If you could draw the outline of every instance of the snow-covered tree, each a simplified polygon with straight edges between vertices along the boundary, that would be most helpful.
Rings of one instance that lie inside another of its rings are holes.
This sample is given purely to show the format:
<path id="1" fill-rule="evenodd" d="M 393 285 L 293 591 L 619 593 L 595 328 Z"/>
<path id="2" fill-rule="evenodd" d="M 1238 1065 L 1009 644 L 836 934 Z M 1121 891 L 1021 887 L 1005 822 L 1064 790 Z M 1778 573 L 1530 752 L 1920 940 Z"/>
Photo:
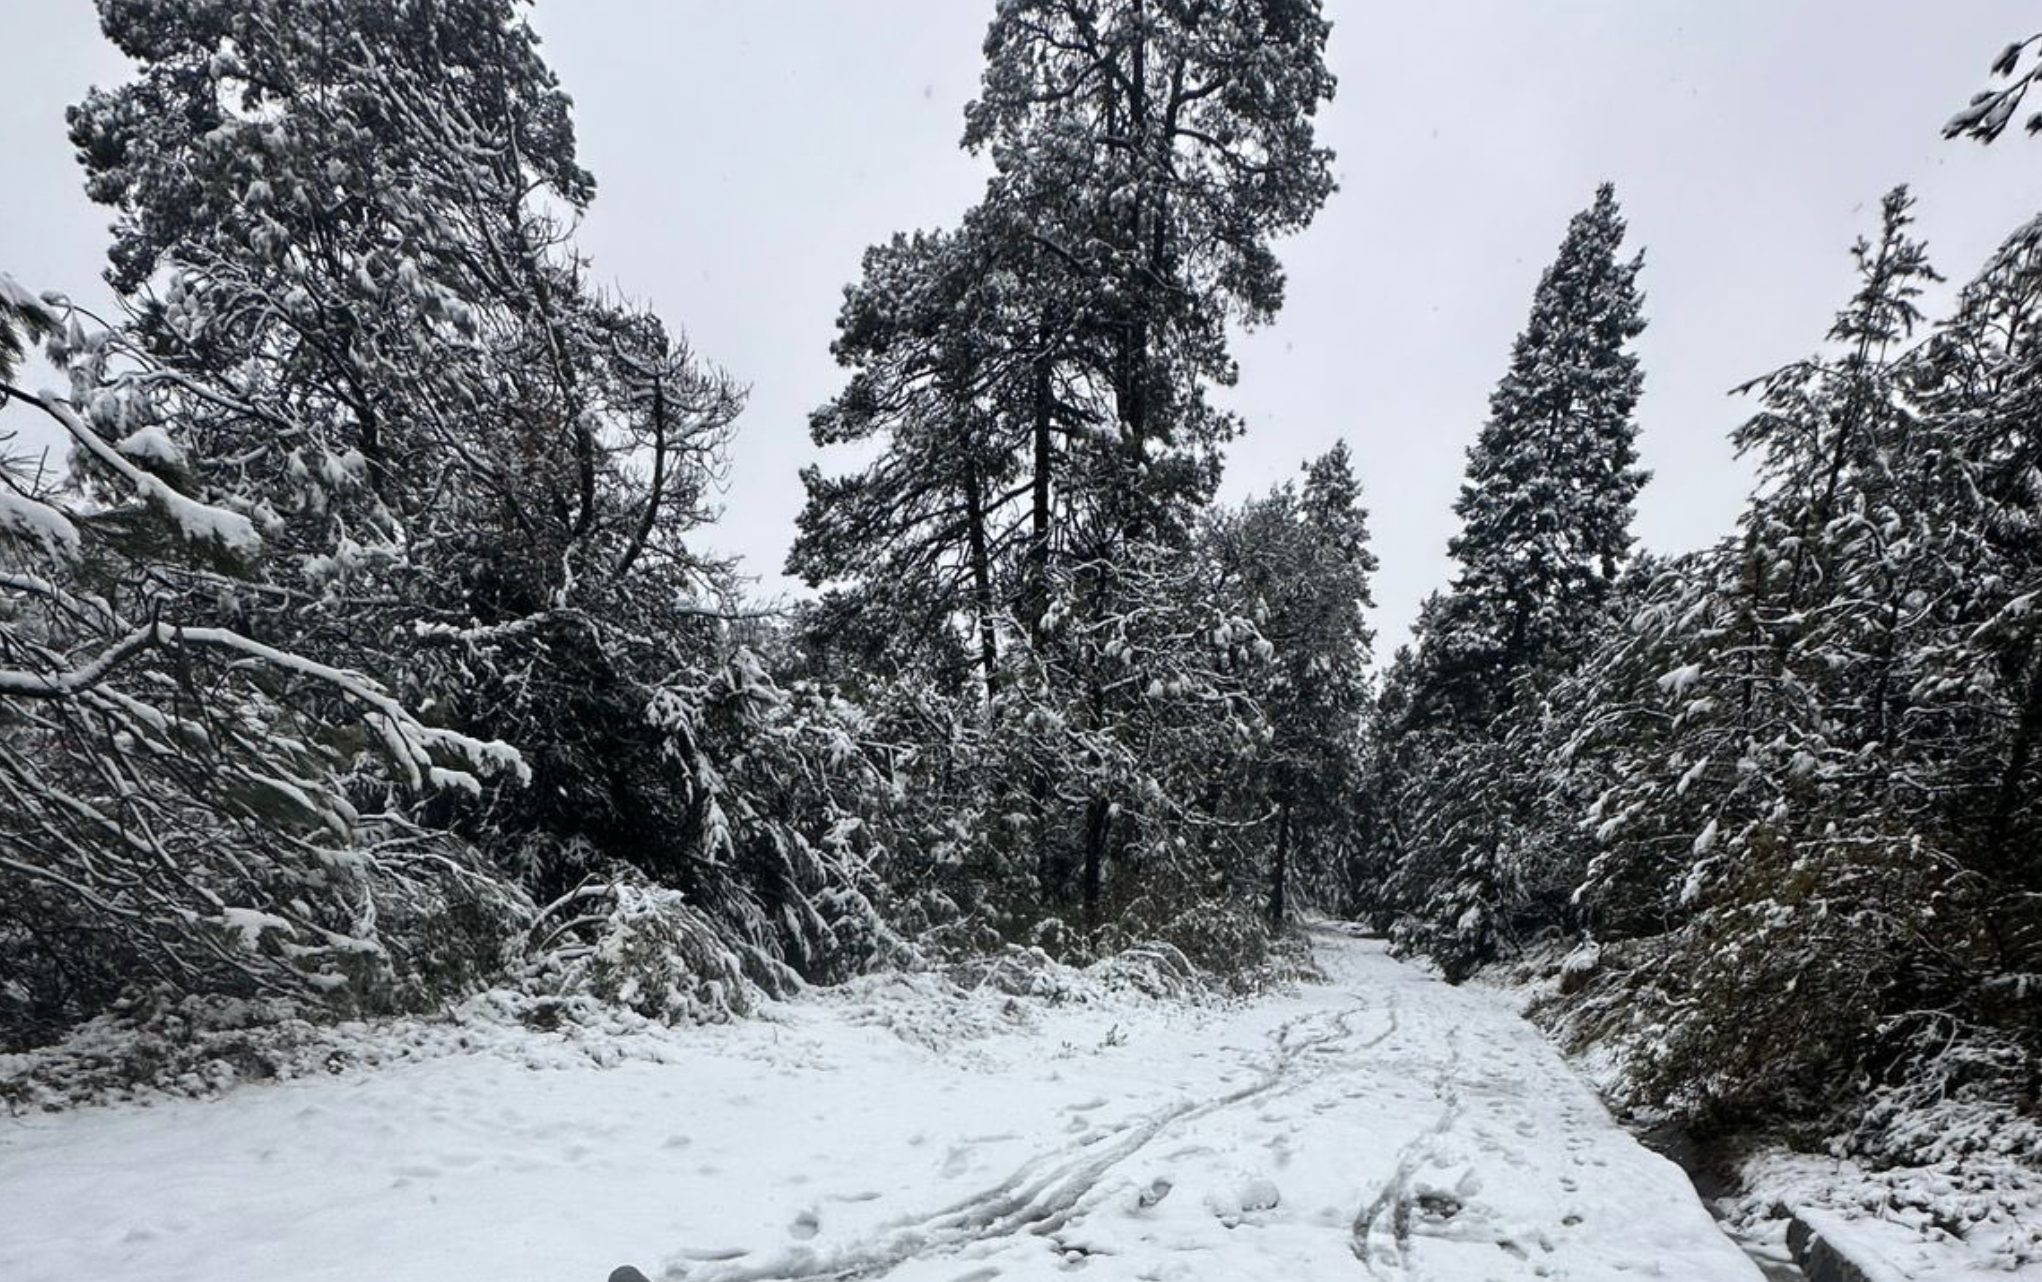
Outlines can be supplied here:
<path id="1" fill-rule="evenodd" d="M 2028 91 L 2042 75 L 2042 32 L 2008 44 L 1994 60 L 1990 70 L 1994 79 L 2003 82 L 1975 93 L 1968 104 L 1944 124 L 1943 133 L 1946 138 L 1969 138 L 1985 143 L 1995 141 L 2013 121 L 2023 105 Z M 2042 113 L 2030 115 L 2024 123 L 2025 131 L 2031 135 L 2042 131 Z"/>
<path id="2" fill-rule="evenodd" d="M 1286 484 L 1230 513 L 1217 514 L 1211 536 L 1224 590 L 1238 594 L 1274 656 L 1251 685 L 1270 727 L 1267 748 L 1239 763 L 1243 773 L 1229 800 L 1247 816 L 1266 817 L 1266 912 L 1279 925 L 1296 902 L 1336 909 L 1343 905 L 1357 832 L 1354 817 L 1363 722 L 1372 692 L 1367 672 L 1372 636 L 1364 611 L 1372 604 L 1369 579 L 1376 566 L 1349 450 L 1344 441 L 1305 467 L 1302 485 Z"/>
<path id="3" fill-rule="evenodd" d="M 808 620 L 814 642 L 867 669 L 954 699 L 964 662 L 984 697 L 983 730 L 946 715 L 928 723 L 944 744 L 982 744 L 969 812 L 1002 815 L 979 852 L 994 867 L 1031 866 L 1034 902 L 1050 917 L 1075 900 L 1092 926 L 1139 887 L 1111 888 L 1115 863 L 1146 877 L 1170 865 L 1174 840 L 1211 849 L 1207 780 L 1188 768 L 1260 723 L 1260 711 L 1242 704 L 1241 673 L 1218 658 L 1249 644 L 1255 630 L 1196 575 L 1193 545 L 1234 422 L 1208 401 L 1209 387 L 1233 380 L 1226 325 L 1273 317 L 1283 289 L 1271 239 L 1304 226 L 1331 190 L 1330 155 L 1314 141 L 1313 115 L 1334 87 L 1323 61 L 1327 25 L 1314 2 L 1211 6 L 1145 0 L 1019 0 L 999 5 L 988 34 L 982 95 L 967 109 L 966 145 L 991 157 L 996 174 L 956 232 L 899 238 L 870 252 L 840 316 L 836 355 L 852 372 L 845 390 L 814 418 L 817 441 L 876 443 L 866 467 L 846 478 L 807 473 L 809 499 L 789 567 L 830 592 Z"/>
<path id="4" fill-rule="evenodd" d="M 1554 262 L 1541 276 L 1526 327 L 1514 341 L 1508 370 L 1492 396 L 1489 419 L 1468 455 L 1467 477 L 1454 507 L 1463 524 L 1448 546 L 1460 568 L 1431 640 L 1444 686 L 1435 695 L 1477 718 L 1508 706 L 1510 683 L 1543 665 L 1565 662 L 1592 628 L 1628 556 L 1633 502 L 1647 475 L 1637 466 L 1634 412 L 1643 379 L 1631 344 L 1645 327 L 1636 279 L 1643 257 L 1621 258 L 1624 227 L 1611 185 L 1603 185 L 1589 208 L 1573 218 Z"/>
<path id="5" fill-rule="evenodd" d="M 1539 691 L 1567 670 L 1598 631 L 1630 552 L 1632 504 L 1647 475 L 1637 466 L 1635 407 L 1643 379 L 1630 344 L 1645 328 L 1636 280 L 1642 259 L 1621 256 L 1625 227 L 1611 186 L 1603 185 L 1590 206 L 1571 221 L 1555 261 L 1541 276 L 1526 327 L 1513 343 L 1509 369 L 1491 397 L 1490 417 L 1469 453 L 1467 477 L 1455 507 L 1464 524 L 1449 546 L 1460 567 L 1451 590 L 1427 604 L 1415 650 L 1398 679 L 1396 719 L 1380 726 L 1376 768 L 1398 774 L 1374 783 L 1378 851 L 1368 859 L 1386 912 L 1402 919 L 1401 939 L 1436 956 L 1455 976 L 1490 958 L 1512 930 L 1526 855 L 1516 851 L 1539 799 L 1539 784 L 1509 743 L 1525 739 L 1537 717 Z"/>
<path id="6" fill-rule="evenodd" d="M 229 7 L 195 0 L 145 6 L 106 0 L 104 26 L 138 68 L 131 82 L 91 95 L 70 117 L 91 194 L 117 210 L 112 279 L 136 314 L 131 330 L 151 369 L 78 368 L 86 412 L 132 429 L 151 426 L 182 456 L 201 495 L 263 528 L 270 551 L 257 586 L 211 583 L 214 614 L 262 637 L 384 674 L 435 720 L 520 745 L 536 786 L 420 814 L 472 837 L 546 902 L 627 864 L 687 896 L 725 937 L 776 955 L 815 956 L 822 942 L 783 934 L 810 929 L 814 880 L 799 869 L 766 867 L 769 842 L 734 864 L 712 821 L 733 807 L 723 753 L 745 752 L 742 736 L 720 743 L 671 708 L 678 691 L 713 692 L 741 655 L 730 567 L 689 546 L 705 520 L 743 393 L 653 315 L 594 291 L 571 237 L 595 184 L 578 162 L 568 104 L 513 0 L 273 0 Z"/>
<path id="7" fill-rule="evenodd" d="M 988 690 L 997 682 L 1002 629 L 1040 590 L 1030 584 L 1047 537 L 1051 478 L 1063 446 L 1050 438 L 1058 418 L 1041 383 L 1042 355 L 1032 349 L 1034 321 L 981 218 L 972 217 L 958 234 L 899 237 L 866 253 L 864 280 L 847 292 L 834 351 L 854 372 L 847 388 L 814 416 L 813 433 L 820 446 L 883 439 L 886 449 L 859 474 L 831 479 L 812 466 L 802 472 L 808 498 L 788 565 L 815 586 L 839 585 L 835 608 L 819 618 L 845 636 L 860 630 L 879 645 L 867 661 L 897 666 L 918 646 L 931 658 L 952 649 L 951 622 L 965 619 L 980 681 Z"/>
<path id="8" fill-rule="evenodd" d="M 1906 1116 L 1961 1093 L 2007 1101 L 2023 1089 L 2012 1065 L 2033 1052 L 2035 1022 L 1992 995 L 2021 987 L 2041 956 L 2027 843 L 2010 835 L 2038 796 L 2026 744 L 2033 730 L 2020 508 L 2031 485 L 2025 320 L 2035 300 L 2031 245 L 2018 234 L 1925 345 L 1916 343 L 1917 299 L 1934 274 L 1911 231 L 1910 199 L 1896 190 L 1882 204 L 1880 234 L 1855 246 L 1859 283 L 1820 354 L 1757 381 L 1762 409 L 1736 436 L 1759 460 L 1760 481 L 1736 539 L 1663 568 L 1627 629 L 1611 635 L 1556 692 L 1549 784 L 1583 798 L 1590 853 L 1576 893 L 1584 924 L 1620 947 L 1603 949 L 1608 979 L 1590 988 L 1585 1005 L 1602 1034 L 1635 1040 L 1639 1087 L 1716 1122 L 1843 1109 L 1861 1153 L 1904 1154 Z"/>
<path id="9" fill-rule="evenodd" d="M 980 97 L 967 110 L 966 144 L 990 156 L 998 171 L 984 203 L 1007 212 L 1037 250 L 1031 287 L 1064 298 L 1081 376 L 1104 391 L 1108 417 L 1098 425 L 1103 451 L 1083 462 L 1104 528 L 1119 536 L 1183 537 L 1217 477 L 1217 447 L 1235 431 L 1233 421 L 1206 402 L 1204 387 L 1234 379 L 1224 328 L 1230 316 L 1253 324 L 1273 317 L 1282 301 L 1283 277 L 1270 243 L 1274 236 L 1304 228 L 1333 189 L 1330 152 L 1316 143 L 1313 119 L 1335 88 L 1323 58 L 1328 25 L 1316 0 L 1214 5 L 1174 0 L 1002 0 L 985 41 L 987 64 Z"/>
<path id="10" fill-rule="evenodd" d="M 92 496 L 0 459 L 0 970 L 0 1045 L 19 1047 L 54 1035 L 125 995 L 266 994 L 345 1009 L 389 1009 L 459 992 L 496 974 L 530 903 L 495 878 L 464 842 L 424 831 L 383 799 L 435 790 L 478 791 L 483 777 L 524 774 L 513 750 L 425 723 L 375 679 L 219 623 L 208 597 L 245 582 L 270 549 L 243 513 L 195 499 L 182 452 L 153 425 L 115 437 L 120 422 L 0 379 L 0 408 L 39 416 L 71 441 L 75 467 L 99 478 Z M 40 300 L 0 274 L 0 348 L 19 353 L 24 333 L 43 335 L 58 365 L 131 359 L 138 383 L 170 374 L 131 348 L 122 334 L 98 331 L 56 296 Z"/>

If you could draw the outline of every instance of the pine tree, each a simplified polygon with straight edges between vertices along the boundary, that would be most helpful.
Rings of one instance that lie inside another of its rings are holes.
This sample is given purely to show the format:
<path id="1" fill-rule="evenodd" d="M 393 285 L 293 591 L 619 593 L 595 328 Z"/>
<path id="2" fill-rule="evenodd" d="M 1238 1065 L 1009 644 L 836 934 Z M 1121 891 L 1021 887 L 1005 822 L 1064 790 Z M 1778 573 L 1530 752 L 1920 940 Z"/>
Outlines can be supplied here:
<path id="1" fill-rule="evenodd" d="M 1418 647 L 1400 684 L 1398 720 L 1379 733 L 1407 741 L 1377 751 L 1378 768 L 1411 774 L 1372 785 L 1379 803 L 1401 805 L 1399 814 L 1377 814 L 1381 842 L 1396 852 L 1369 860 L 1387 878 L 1378 891 L 1405 944 L 1431 953 L 1456 978 L 1494 955 L 1523 905 L 1522 868 L 1530 857 L 1518 847 L 1539 805 L 1540 782 L 1508 744 L 1526 742 L 1536 718 L 1540 690 L 1565 673 L 1598 630 L 1630 551 L 1632 504 L 1647 475 L 1637 466 L 1635 407 L 1643 378 L 1629 345 L 1645 328 L 1636 280 L 1643 259 L 1620 257 L 1625 228 L 1611 186 L 1603 185 L 1591 206 L 1573 218 L 1554 262 L 1541 276 L 1527 325 L 1513 344 L 1509 369 L 1492 396 L 1489 419 L 1469 453 L 1468 474 L 1455 508 L 1464 524 L 1449 546 L 1460 567 L 1451 592 L 1429 604 L 1418 629 Z"/>
<path id="2" fill-rule="evenodd" d="M 2042 32 L 2008 44 L 1996 57 L 1991 67 L 1991 75 L 2005 83 L 1975 93 L 1968 105 L 1944 124 L 1943 133 L 1946 138 L 1968 137 L 1983 143 L 1990 143 L 2000 137 L 2019 111 L 2029 90 L 2042 75 L 2042 60 L 2031 59 L 2029 55 L 2042 50 Z M 2031 135 L 2042 131 L 2042 113 L 2029 115 L 2024 129 Z"/>
<path id="3" fill-rule="evenodd" d="M 1281 305 L 1283 278 L 1269 241 L 1306 225 L 1333 189 L 1330 153 L 1315 142 L 1314 114 L 1335 88 L 1323 59 L 1328 26 L 1315 0 L 1212 6 L 1175 0 L 1004 0 L 988 32 L 982 94 L 967 110 L 966 144 L 989 154 L 997 169 L 985 204 L 1009 212 L 1040 251 L 1037 281 L 1075 303 L 1070 314 L 1082 376 L 1102 393 L 1111 448 L 1087 462 L 1101 527 L 1093 539 L 1183 537 L 1217 478 L 1217 447 L 1233 434 L 1234 422 L 1205 401 L 1204 386 L 1233 380 L 1224 327 L 1230 315 L 1252 324 L 1271 318 Z"/>
<path id="4" fill-rule="evenodd" d="M 1355 830 L 1352 810 L 1360 760 L 1360 734 L 1371 691 L 1367 670 L 1372 636 L 1364 611 L 1372 604 L 1368 579 L 1376 567 L 1349 449 L 1344 442 L 1305 466 L 1303 485 L 1285 485 L 1215 520 L 1212 539 L 1225 590 L 1239 594 L 1274 656 L 1251 685 L 1269 723 L 1271 741 L 1254 759 L 1250 776 L 1235 783 L 1249 817 L 1268 817 L 1266 911 L 1273 924 L 1281 924 L 1297 902 L 1337 909 L 1346 895 L 1341 879 L 1350 867 Z"/>
<path id="5" fill-rule="evenodd" d="M 2022 544 L 2003 502 L 2028 484 L 1995 472 L 2029 435 L 2024 320 L 2035 296 L 2021 236 L 1966 293 L 1957 319 L 1919 346 L 1917 297 L 1934 274 L 1911 230 L 1910 198 L 1898 189 L 1882 202 L 1880 234 L 1854 246 L 1859 282 L 1821 353 L 1756 381 L 1763 407 L 1736 435 L 1760 459 L 1760 481 L 1736 539 L 1666 567 L 1625 633 L 1612 635 L 1553 696 L 1571 730 L 1553 736 L 1552 775 L 1594 799 L 1585 816 L 1595 847 L 1577 893 L 1585 918 L 1606 940 L 1635 939 L 1585 1003 L 1603 1035 L 1648 1036 L 1633 1068 L 1639 1084 L 1724 1122 L 1848 1109 L 1851 1148 L 1890 1160 L 1920 1141 L 1905 1119 L 1962 1089 L 2006 1102 L 2025 1090 L 2008 1066 L 2033 1049 L 2033 1024 L 1984 996 L 2042 959 L 2027 842 L 2014 855 L 1995 816 L 2032 813 L 2038 785 L 2024 752 L 2032 671 L 2019 571 L 1998 557 Z M 1869 1105 L 1850 1083 L 1876 1083 Z"/>
<path id="6" fill-rule="evenodd" d="M 1468 457 L 1467 478 L 1454 508 L 1464 524 L 1449 546 L 1460 567 L 1437 637 L 1445 672 L 1467 675 L 1480 692 L 1450 693 L 1457 706 L 1494 712 L 1507 706 L 1511 681 L 1546 664 L 1563 663 L 1585 638 L 1628 556 L 1633 501 L 1648 476 L 1637 465 L 1635 409 L 1643 378 L 1629 344 L 1645 329 L 1636 279 L 1643 257 L 1619 258 L 1625 228 L 1611 185 L 1603 185 L 1589 208 L 1573 218 L 1556 258 L 1540 279 L 1528 324 L 1513 343 L 1510 367 L 1491 398 L 1490 417 Z"/>
<path id="7" fill-rule="evenodd" d="M 377 800 L 473 837 L 544 902 L 572 895 L 583 879 L 649 875 L 675 890 L 708 931 L 771 977 L 782 953 L 819 956 L 831 931 L 823 884 L 849 865 L 773 861 L 800 842 L 758 841 L 739 855 L 729 839 L 726 756 L 751 748 L 724 720 L 676 711 L 682 692 L 714 700 L 744 665 L 731 566 L 690 544 L 706 520 L 743 393 L 656 316 L 596 292 L 572 243 L 573 222 L 595 193 L 578 159 L 569 105 L 513 0 L 270 0 L 235 6 L 104 3 L 104 27 L 137 66 L 132 81 L 91 95 L 70 117 L 91 196 L 117 210 L 111 278 L 138 314 L 131 333 L 156 368 L 144 375 L 84 359 L 72 366 L 91 416 L 160 429 L 186 460 L 201 495 L 263 527 L 268 551 L 257 586 L 196 578 L 190 600 L 237 626 L 359 668 L 389 673 L 405 697 L 466 732 L 518 743 L 538 782 L 464 807 L 392 793 Z"/>
<path id="8" fill-rule="evenodd" d="M 840 318 L 837 355 L 853 372 L 845 390 L 813 420 L 818 442 L 877 441 L 873 462 L 849 478 L 804 477 L 810 496 L 789 566 L 832 593 L 810 617 L 822 645 L 868 647 L 869 666 L 921 680 L 970 656 L 1003 757 L 985 768 L 997 787 L 975 804 L 1026 815 L 1039 899 L 1050 912 L 1074 898 L 1094 926 L 1105 918 L 1113 868 L 1167 864 L 1174 839 L 1201 825 L 1202 784 L 1175 773 L 1260 718 L 1234 704 L 1241 674 L 1216 658 L 1249 645 L 1254 629 L 1227 623 L 1228 604 L 1197 592 L 1189 559 L 1235 421 L 1210 403 L 1209 388 L 1233 381 L 1226 324 L 1269 320 L 1281 303 L 1282 278 L 1270 241 L 1305 225 L 1332 189 L 1329 154 L 1314 141 L 1313 114 L 1334 88 L 1323 62 L 1327 24 L 1311 0 L 1212 8 L 1159 0 L 1009 0 L 990 25 L 981 95 L 967 110 L 965 144 L 995 165 L 985 196 L 954 233 L 901 239 L 871 252 Z M 1158 719 L 1162 707 L 1201 709 L 1199 718 Z M 1208 723 L 1217 727 L 1201 747 L 1183 735 Z"/>
<path id="9" fill-rule="evenodd" d="M 815 414 L 811 430 L 818 446 L 882 440 L 886 449 L 857 475 L 828 479 L 813 465 L 801 474 L 808 496 L 787 566 L 814 586 L 837 585 L 841 596 L 826 618 L 841 636 L 854 629 L 878 643 L 870 660 L 898 667 L 918 646 L 937 656 L 952 648 L 951 620 L 967 618 L 980 681 L 989 694 L 997 680 L 1002 630 L 1028 606 L 1037 490 L 1046 491 L 1063 443 L 1047 440 L 1058 415 L 1046 406 L 1041 424 L 1033 400 L 1041 393 L 1031 311 L 999 261 L 1000 246 L 976 217 L 957 234 L 899 237 L 866 253 L 864 280 L 847 291 L 834 353 L 855 372 L 845 390 Z"/>
<path id="10" fill-rule="evenodd" d="M 117 331 L 102 331 L 54 294 L 41 300 L 0 275 L 0 345 L 19 352 L 19 335 L 39 335 L 60 370 L 120 362 L 134 373 L 128 416 L 82 413 L 69 401 L 12 386 L 0 368 L 0 408 L 41 415 L 72 443 L 74 473 L 91 477 L 91 489 L 0 458 L 0 970 L 0 1046 L 23 1048 L 59 1034 L 145 985 L 174 993 L 278 996 L 310 1009 L 373 1011 L 420 1005 L 495 978 L 507 939 L 531 914 L 523 895 L 490 877 L 471 847 L 370 803 L 383 790 L 476 791 L 487 776 L 525 773 L 514 751 L 427 723 L 374 678 L 218 621 L 199 594 L 258 588 L 265 536 L 242 512 L 196 499 L 181 449 L 145 417 L 150 377 L 176 379 Z"/>

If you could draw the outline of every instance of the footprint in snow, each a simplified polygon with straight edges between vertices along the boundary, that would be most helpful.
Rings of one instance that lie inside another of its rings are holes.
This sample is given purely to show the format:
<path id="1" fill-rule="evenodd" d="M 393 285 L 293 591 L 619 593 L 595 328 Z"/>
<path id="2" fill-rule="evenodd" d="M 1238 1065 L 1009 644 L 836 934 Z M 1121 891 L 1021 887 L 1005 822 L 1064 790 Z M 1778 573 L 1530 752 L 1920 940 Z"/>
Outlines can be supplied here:
<path id="1" fill-rule="evenodd" d="M 1235 1190 L 1216 1190 L 1208 1194 L 1205 1200 L 1206 1208 L 1226 1227 L 1231 1229 L 1239 1226 L 1249 1214 L 1272 1209 L 1280 1203 L 1280 1195 L 1272 1181 L 1258 1178 L 1247 1181 Z"/>
<path id="2" fill-rule="evenodd" d="M 798 1240 L 810 1240 L 818 1234 L 820 1226 L 818 1209 L 809 1206 L 799 1212 L 789 1227 L 789 1235 Z"/>
<path id="3" fill-rule="evenodd" d="M 950 1146 L 947 1150 L 940 1169 L 942 1175 L 947 1178 L 963 1174 L 975 1164 L 973 1159 L 974 1149 L 969 1142 Z"/>
<path id="4" fill-rule="evenodd" d="M 741 1258 L 750 1253 L 748 1248 L 736 1247 L 732 1248 L 684 1248 L 674 1253 L 676 1258 L 688 1261 L 708 1263 L 724 1262 Z M 672 1273 L 671 1265 L 668 1271 Z"/>
<path id="5" fill-rule="evenodd" d="M 1135 1190 L 1131 1211 L 1137 1213 L 1154 1207 L 1166 1198 L 1172 1190 L 1173 1184 L 1169 1179 L 1159 1176 Z"/>

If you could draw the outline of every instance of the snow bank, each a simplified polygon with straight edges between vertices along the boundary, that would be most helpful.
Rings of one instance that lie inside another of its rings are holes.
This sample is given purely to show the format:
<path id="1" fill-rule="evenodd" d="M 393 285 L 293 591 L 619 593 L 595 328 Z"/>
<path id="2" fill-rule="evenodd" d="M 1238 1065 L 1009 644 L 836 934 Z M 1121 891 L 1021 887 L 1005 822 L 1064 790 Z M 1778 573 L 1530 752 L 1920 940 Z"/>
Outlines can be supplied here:
<path id="1" fill-rule="evenodd" d="M 1929 1162 L 1880 1168 L 1862 1160 L 1769 1147 L 1743 1160 L 1734 1174 L 1742 1190 L 1717 1208 L 1740 1239 L 1777 1259 L 1790 1259 L 1787 1231 L 1797 1218 L 1876 1278 L 1953 1281 L 2015 1275 L 2042 1278 L 2042 1172 L 2034 1169 L 2035 1124 L 1986 1101 L 1954 1097 L 1909 1104 L 1875 1096 L 1868 1113 L 1903 1111 L 1905 1116 L 1881 1116 L 1886 1131 L 1905 1132 L 1902 1148 Z M 1494 966 L 1477 978 L 1482 986 L 1513 1009 L 1530 1010 L 1564 1042 L 1578 1048 L 1573 1062 L 1608 1098 L 1624 1103 L 1633 1094 L 1629 1074 L 1636 1059 L 1651 1052 L 1653 1029 L 1649 1023 L 1608 1027 L 1582 1024 L 1585 1012 L 1562 996 L 1578 989 L 1581 976 L 1603 962 L 1602 949 L 1586 942 L 1569 953 L 1559 944 L 1542 945 L 1513 966 Z"/>
<path id="2" fill-rule="evenodd" d="M 1795 1219 L 1873 1282 L 1963 1282 L 2012 1276 L 2042 1277 L 2042 1178 L 2014 1163 L 1992 1161 L 1874 1170 L 1852 1160 L 1793 1153 L 1775 1149 L 1748 1160 L 1739 1172 L 1745 1189 L 1728 1209 L 1739 1230 L 1761 1240 L 1786 1240 Z"/>

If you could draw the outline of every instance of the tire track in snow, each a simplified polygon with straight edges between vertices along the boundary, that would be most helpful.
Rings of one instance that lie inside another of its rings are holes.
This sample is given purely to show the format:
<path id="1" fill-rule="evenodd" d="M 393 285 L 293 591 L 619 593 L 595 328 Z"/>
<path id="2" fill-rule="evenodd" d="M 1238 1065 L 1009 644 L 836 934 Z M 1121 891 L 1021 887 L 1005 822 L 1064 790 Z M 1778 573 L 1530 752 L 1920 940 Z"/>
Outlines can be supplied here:
<path id="1" fill-rule="evenodd" d="M 1515 1276 L 1565 1278 L 1567 1269 L 1552 1258 L 1558 1247 L 1547 1225 L 1522 1218 L 1503 1220 L 1478 1196 L 1485 1182 L 1483 1168 L 1494 1158 L 1522 1166 L 1491 1127 L 1499 1124 L 1494 1101 L 1497 1065 L 1506 1073 L 1519 1067 L 1510 1042 L 1479 1023 L 1447 1023 L 1440 1034 L 1447 1053 L 1426 1070 L 1441 1109 L 1432 1122 L 1397 1150 L 1394 1169 L 1373 1195 L 1365 1199 L 1351 1224 L 1349 1248 L 1370 1278 L 1415 1279 L 1470 1276 L 1470 1256 L 1455 1253 L 1457 1248 L 1496 1249 L 1505 1256 L 1472 1266 L 1484 1278 Z M 1562 1133 L 1571 1136 L 1579 1129 L 1578 1112 L 1570 1105 L 1560 1111 Z M 1420 1241 L 1446 1248 L 1443 1255 L 1421 1262 Z M 1456 1169 L 1461 1173 L 1450 1188 L 1431 1181 Z M 1514 1132 L 1521 1141 L 1537 1133 L 1525 1119 Z M 1561 1175 L 1559 1187 L 1571 1193 L 1575 1182 Z M 1577 1216 L 1550 1227 L 1570 1227 L 1580 1222 Z"/>
<path id="2" fill-rule="evenodd" d="M 901 1221 L 880 1237 L 831 1247 L 795 1246 L 764 1260 L 674 1258 L 665 1266 L 665 1278 L 692 1282 L 842 1282 L 878 1278 L 913 1259 L 956 1253 L 974 1245 L 1024 1234 L 1046 1237 L 1060 1230 L 1087 1207 L 1086 1202 L 1109 1172 L 1140 1153 L 1166 1129 L 1297 1088 L 1333 1072 L 1334 1064 L 1305 1075 L 1296 1071 L 1307 1055 L 1353 1036 L 1352 1018 L 1366 1012 L 1366 1004 L 1332 1013 L 1310 1012 L 1285 1021 L 1272 1032 L 1273 1054 L 1256 1081 L 1209 1100 L 1185 1100 L 1082 1142 L 1035 1155 L 1000 1182 L 928 1216 Z M 1397 1013 L 1391 1002 L 1387 1028 L 1358 1046 L 1368 1050 L 1397 1032 Z M 1298 1031 L 1315 1020 L 1329 1026 L 1301 1037 Z"/>
<path id="3" fill-rule="evenodd" d="M 1448 1057 L 1441 1066 L 1439 1088 L 1443 1103 L 1442 1110 L 1431 1126 L 1403 1146 L 1390 1178 L 1358 1212 L 1351 1226 L 1351 1250 L 1372 1276 L 1381 1277 L 1376 1265 L 1384 1263 L 1403 1275 L 1408 1272 L 1407 1248 L 1411 1232 L 1411 1180 L 1423 1163 L 1439 1154 L 1441 1141 L 1459 1122 L 1463 1109 L 1458 1077 L 1461 1059 L 1459 1028 L 1447 1029 Z"/>

